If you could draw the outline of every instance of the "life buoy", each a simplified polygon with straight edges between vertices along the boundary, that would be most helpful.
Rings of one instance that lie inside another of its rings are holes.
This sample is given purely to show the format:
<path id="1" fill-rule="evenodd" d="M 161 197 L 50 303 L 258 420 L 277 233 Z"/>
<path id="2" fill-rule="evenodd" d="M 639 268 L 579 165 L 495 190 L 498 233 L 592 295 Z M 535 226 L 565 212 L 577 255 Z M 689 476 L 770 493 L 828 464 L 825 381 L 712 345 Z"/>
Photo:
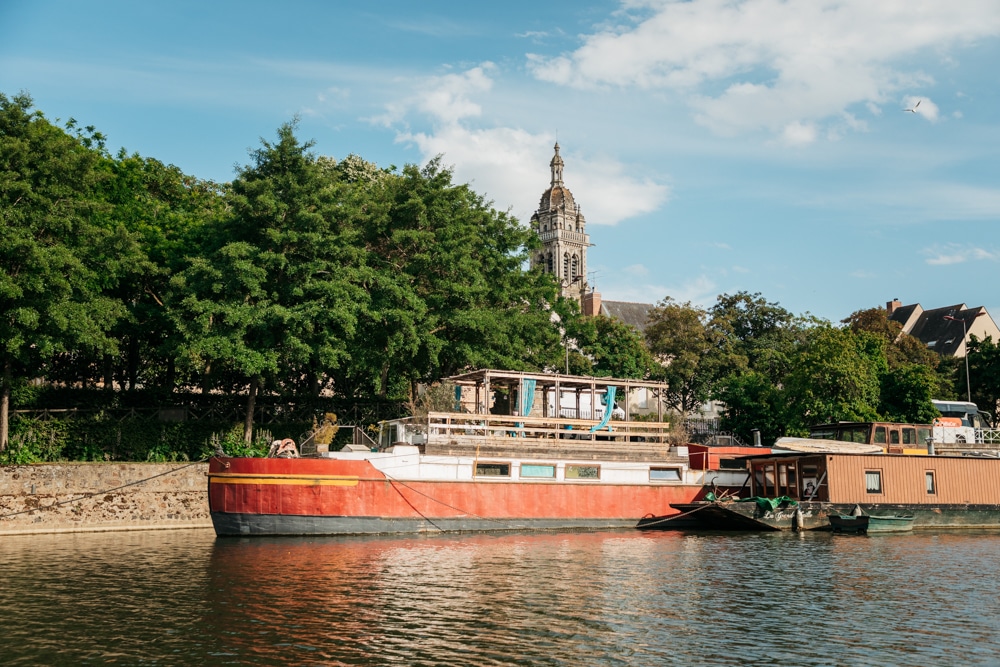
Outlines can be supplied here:
<path id="1" fill-rule="evenodd" d="M 298 458 L 299 454 L 296 446 L 294 440 L 287 438 L 279 442 L 277 440 L 272 446 L 272 450 L 271 457 L 280 458 Z"/>

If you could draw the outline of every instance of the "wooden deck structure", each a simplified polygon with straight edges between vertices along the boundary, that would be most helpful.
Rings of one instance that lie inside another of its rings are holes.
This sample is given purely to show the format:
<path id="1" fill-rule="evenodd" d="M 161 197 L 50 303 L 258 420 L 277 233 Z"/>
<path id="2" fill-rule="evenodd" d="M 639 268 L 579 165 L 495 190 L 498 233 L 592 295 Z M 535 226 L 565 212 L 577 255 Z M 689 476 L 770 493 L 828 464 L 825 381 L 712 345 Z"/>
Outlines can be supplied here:
<path id="1" fill-rule="evenodd" d="M 536 458 L 624 461 L 651 461 L 688 464 L 687 452 L 671 446 L 672 425 L 663 420 L 662 396 L 667 384 L 639 380 L 589 377 L 490 370 L 480 370 L 445 379 L 462 389 L 456 412 L 431 412 L 425 417 L 412 417 L 385 422 L 380 438 L 380 447 L 402 442 L 417 445 L 425 455 Z M 581 413 L 590 417 L 594 411 L 581 409 L 581 403 L 597 406 L 608 386 L 615 386 L 624 412 L 624 419 L 611 419 L 601 430 L 591 431 L 602 422 L 595 418 L 577 418 Z M 635 391 L 643 388 L 655 402 L 656 420 L 635 420 L 629 402 Z M 534 381 L 536 399 L 529 415 L 495 414 L 502 406 L 508 406 L 506 412 L 514 413 L 526 385 L 525 380 Z M 574 396 L 574 408 L 561 408 L 561 398 L 567 395 Z M 507 395 L 507 401 L 496 401 L 494 394 L 498 389 Z"/>

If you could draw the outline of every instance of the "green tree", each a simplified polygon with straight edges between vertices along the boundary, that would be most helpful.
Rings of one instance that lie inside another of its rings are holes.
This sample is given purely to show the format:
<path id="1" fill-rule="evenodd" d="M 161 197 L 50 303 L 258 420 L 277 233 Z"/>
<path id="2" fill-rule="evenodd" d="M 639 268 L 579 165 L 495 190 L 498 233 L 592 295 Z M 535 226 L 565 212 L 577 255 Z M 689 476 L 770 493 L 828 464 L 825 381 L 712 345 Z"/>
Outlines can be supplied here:
<path id="1" fill-rule="evenodd" d="M 116 343 L 107 333 L 124 312 L 122 304 L 106 294 L 117 278 L 106 266 L 119 250 L 128 250 L 131 240 L 119 230 L 111 232 L 94 224 L 94 217 L 102 212 L 93 192 L 100 175 L 96 167 L 101 157 L 98 149 L 103 138 L 91 128 L 75 137 L 50 123 L 25 93 L 9 98 L 0 93 L 0 374 L 0 449 L 7 448 L 10 399 L 13 381 L 42 375 L 47 363 L 57 354 L 73 350 L 114 353 Z"/>
<path id="2" fill-rule="evenodd" d="M 769 302 L 759 293 L 752 294 L 742 291 L 732 295 L 724 294 L 719 296 L 716 303 L 709 312 L 710 320 L 708 325 L 719 344 L 717 355 L 718 359 L 717 377 L 721 379 L 749 368 L 777 382 L 788 370 L 789 356 L 800 340 L 803 329 L 806 325 L 816 323 L 806 319 L 796 318 L 793 314 L 774 302 Z"/>
<path id="3" fill-rule="evenodd" d="M 983 341 L 972 335 L 967 346 L 967 359 L 969 366 L 969 380 L 973 402 L 984 411 L 988 412 L 996 425 L 1000 403 L 1000 346 L 988 336 Z M 964 367 L 961 372 L 964 376 Z"/>
<path id="4" fill-rule="evenodd" d="M 599 377 L 610 377 L 643 379 L 661 368 L 646 346 L 644 338 L 636 329 L 615 318 L 599 315 L 595 317 L 579 317 L 574 325 L 569 326 L 570 336 L 576 340 L 579 351 L 589 362 L 589 367 L 583 373 Z"/>
<path id="5" fill-rule="evenodd" d="M 557 292 L 550 276 L 522 270 L 529 245 L 536 242 L 535 235 L 506 213 L 499 212 L 466 185 L 454 185 L 451 172 L 434 159 L 422 169 L 407 165 L 400 174 L 371 179 L 372 169 L 352 169 L 370 177 L 357 179 L 367 192 L 363 232 L 367 266 L 372 270 L 371 301 L 362 315 L 354 360 L 340 384 L 386 393 L 391 378 L 412 387 L 418 382 L 429 383 L 473 366 L 533 370 L 558 364 L 562 350 L 558 328 L 550 319 L 549 304 L 555 303 Z"/>
<path id="6" fill-rule="evenodd" d="M 808 330 L 804 343 L 794 358 L 783 388 L 789 411 L 787 422 L 790 429 L 802 435 L 812 424 L 837 421 L 870 421 L 878 419 L 877 409 L 880 391 L 879 379 L 885 368 L 884 342 L 871 334 L 826 326 L 818 326 Z"/>
<path id="7" fill-rule="evenodd" d="M 710 351 L 714 359 L 712 397 L 724 403 L 722 423 L 724 429 L 734 432 L 746 441 L 750 441 L 753 429 L 759 429 L 763 442 L 769 443 L 788 432 L 787 393 L 784 389 L 785 379 L 809 329 L 818 325 L 818 321 L 807 317 L 796 317 L 777 303 L 768 301 L 759 293 L 744 292 L 720 295 L 711 310 L 708 326 L 718 344 Z"/>
<path id="8" fill-rule="evenodd" d="M 114 373 L 121 387 L 133 389 L 140 384 L 148 388 L 160 385 L 168 392 L 173 389 L 175 375 L 173 359 L 179 335 L 165 307 L 170 277 L 184 268 L 186 259 L 197 255 L 202 231 L 222 216 L 224 187 L 183 174 L 177 167 L 135 154 L 129 154 L 123 150 L 115 157 L 107 157 L 102 163 L 107 175 L 101 182 L 101 195 L 111 208 L 103 224 L 110 227 L 120 225 L 139 241 L 142 254 L 125 265 L 115 296 L 126 305 L 129 314 L 113 330 L 120 351 L 113 368 L 108 368 L 104 374 Z"/>
<path id="9" fill-rule="evenodd" d="M 886 369 L 880 379 L 882 390 L 878 411 L 884 418 L 902 422 L 928 423 L 939 414 L 933 406 L 932 399 L 942 395 L 941 388 L 950 381 L 946 368 L 942 367 L 940 356 L 928 348 L 916 338 L 903 332 L 900 324 L 889 319 L 886 309 L 876 307 L 855 312 L 842 321 L 855 333 L 866 332 L 882 341 L 885 347 Z"/>
<path id="10" fill-rule="evenodd" d="M 230 216 L 222 223 L 206 257 L 196 258 L 173 282 L 175 323 L 183 335 L 182 358 L 210 377 L 232 376 L 230 389 L 247 390 L 244 438 L 251 442 L 256 396 L 267 381 L 276 386 L 281 378 L 295 378 L 308 371 L 319 377 L 343 364 L 349 356 L 349 344 L 357 322 L 357 310 L 365 298 L 358 248 L 352 240 L 353 226 L 343 221 L 337 184 L 329 181 L 309 150 L 311 144 L 297 141 L 294 122 L 279 127 L 277 143 L 262 142 L 262 147 L 251 152 L 252 164 L 241 169 L 229 197 Z"/>
<path id="11" fill-rule="evenodd" d="M 936 373 L 927 366 L 920 364 L 908 364 L 899 366 L 882 376 L 879 411 L 885 420 L 895 422 L 928 424 L 941 415 L 931 401 L 935 398 L 938 379 Z"/>
<path id="12" fill-rule="evenodd" d="M 703 309 L 694 306 L 689 302 L 679 303 L 667 296 L 649 312 L 645 336 L 648 349 L 663 366 L 654 373 L 668 383 L 669 388 L 665 398 L 668 405 L 684 418 L 711 396 L 711 382 L 717 371 L 713 363 L 714 352 L 718 346 L 718 339 L 707 325 L 708 313 Z"/>

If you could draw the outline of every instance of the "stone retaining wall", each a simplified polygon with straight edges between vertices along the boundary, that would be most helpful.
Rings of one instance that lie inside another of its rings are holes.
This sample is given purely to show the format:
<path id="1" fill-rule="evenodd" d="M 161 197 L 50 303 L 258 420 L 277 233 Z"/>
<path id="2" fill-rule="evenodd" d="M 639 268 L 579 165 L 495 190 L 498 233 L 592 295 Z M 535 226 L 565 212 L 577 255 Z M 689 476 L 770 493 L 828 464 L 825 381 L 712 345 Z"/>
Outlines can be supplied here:
<path id="1" fill-rule="evenodd" d="M 0 535 L 11 534 L 134 530 L 211 527 L 207 498 L 207 463 L 144 464 L 140 463 L 61 463 L 0 467 Z"/>

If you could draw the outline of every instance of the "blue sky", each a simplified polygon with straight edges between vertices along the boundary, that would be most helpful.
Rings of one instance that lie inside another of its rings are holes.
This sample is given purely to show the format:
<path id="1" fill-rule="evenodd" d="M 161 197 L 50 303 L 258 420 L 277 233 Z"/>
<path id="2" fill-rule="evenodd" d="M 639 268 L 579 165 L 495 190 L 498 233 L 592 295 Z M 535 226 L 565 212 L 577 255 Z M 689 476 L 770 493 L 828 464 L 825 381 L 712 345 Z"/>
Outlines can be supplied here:
<path id="1" fill-rule="evenodd" d="M 574 0 L 543 2 L 466 3 L 438 1 L 344 2 L 93 2 L 0 0 L 0 93 L 29 92 L 48 118 L 74 118 L 107 134 L 110 145 L 170 163 L 195 176 L 227 182 L 261 137 L 272 139 L 279 124 L 300 117 L 299 137 L 314 140 L 316 153 L 341 158 L 353 152 L 382 166 L 424 163 L 438 153 L 463 181 L 527 223 L 548 183 L 552 144 L 558 139 L 565 162 L 564 177 L 588 221 L 590 283 L 607 299 L 653 303 L 667 296 L 709 306 L 720 293 L 757 292 L 797 314 L 808 312 L 834 321 L 894 298 L 932 308 L 963 302 L 1000 314 L 1000 9 L 997 0 L 687 0 Z"/>

